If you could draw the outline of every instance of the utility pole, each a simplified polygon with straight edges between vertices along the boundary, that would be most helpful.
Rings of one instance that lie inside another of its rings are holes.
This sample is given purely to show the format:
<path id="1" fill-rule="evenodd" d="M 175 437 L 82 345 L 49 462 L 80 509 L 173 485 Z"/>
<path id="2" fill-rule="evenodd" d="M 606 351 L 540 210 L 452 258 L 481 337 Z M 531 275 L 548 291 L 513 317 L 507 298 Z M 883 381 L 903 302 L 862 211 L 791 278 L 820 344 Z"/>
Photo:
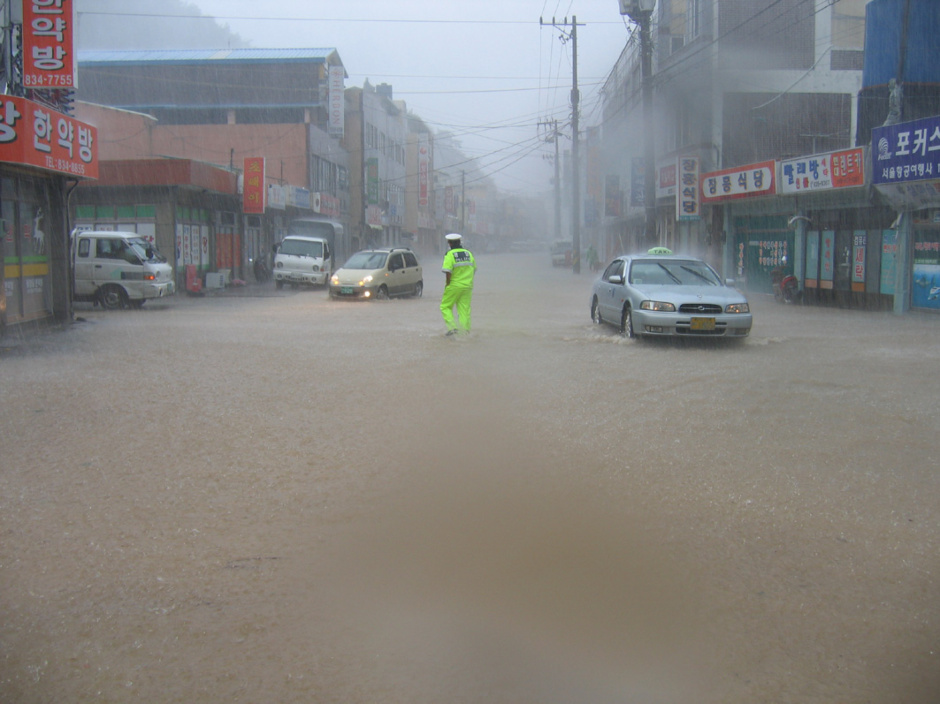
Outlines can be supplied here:
<path id="1" fill-rule="evenodd" d="M 571 165 L 572 201 L 572 244 L 573 248 L 572 263 L 572 270 L 574 274 L 580 274 L 580 222 L 581 218 L 580 207 L 580 168 L 579 145 L 579 111 L 580 95 L 578 85 L 577 52 L 577 24 L 576 16 L 572 16 L 570 25 L 566 16 L 562 23 L 557 23 L 553 17 L 551 25 L 562 33 L 561 39 L 563 43 L 570 39 L 572 43 L 572 84 L 571 97 L 572 117 L 571 121 L 572 129 L 572 161 Z M 540 17 L 540 25 L 545 24 Z"/>
<path id="2" fill-rule="evenodd" d="M 558 126 L 557 120 L 552 120 L 539 123 L 539 127 L 551 127 L 551 136 L 545 140 L 550 141 L 554 143 L 555 150 L 554 161 L 554 229 L 555 233 L 554 242 L 561 241 L 561 194 L 560 171 L 559 139 L 561 135 Z"/>
<path id="3" fill-rule="evenodd" d="M 460 233 L 465 239 L 466 235 L 466 211 L 465 188 L 465 171 L 461 169 L 461 185 L 460 208 Z"/>
<path id="4" fill-rule="evenodd" d="M 647 243 L 652 243 L 656 236 L 655 145 L 654 139 L 655 129 L 653 122 L 652 58 L 653 50 L 651 32 L 651 21 L 657 0 L 619 0 L 620 14 L 629 16 L 639 27 L 640 33 L 642 94 L 642 103 L 644 127 L 644 164 L 645 238 Z"/>

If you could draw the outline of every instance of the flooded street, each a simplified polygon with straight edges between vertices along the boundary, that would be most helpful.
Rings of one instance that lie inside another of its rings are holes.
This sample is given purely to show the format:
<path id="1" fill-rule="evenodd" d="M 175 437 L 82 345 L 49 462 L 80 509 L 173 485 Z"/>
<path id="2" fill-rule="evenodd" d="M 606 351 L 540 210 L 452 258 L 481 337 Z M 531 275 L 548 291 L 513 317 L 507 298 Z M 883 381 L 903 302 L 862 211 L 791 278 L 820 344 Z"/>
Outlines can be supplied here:
<path id="1" fill-rule="evenodd" d="M 424 257 L 425 297 L 372 303 L 329 301 L 324 291 L 275 290 L 150 302 L 142 310 L 107 312 L 86 305 L 72 329 L 0 351 L 0 702 L 607 702 L 751 704 L 758 702 L 936 702 L 940 697 L 940 376 L 940 319 L 775 304 L 770 296 L 751 295 L 755 329 L 743 344 L 632 342 L 589 321 L 590 274 L 551 268 L 546 254 L 479 255 L 471 337 L 446 339 L 438 308 L 443 281 L 438 258 Z"/>

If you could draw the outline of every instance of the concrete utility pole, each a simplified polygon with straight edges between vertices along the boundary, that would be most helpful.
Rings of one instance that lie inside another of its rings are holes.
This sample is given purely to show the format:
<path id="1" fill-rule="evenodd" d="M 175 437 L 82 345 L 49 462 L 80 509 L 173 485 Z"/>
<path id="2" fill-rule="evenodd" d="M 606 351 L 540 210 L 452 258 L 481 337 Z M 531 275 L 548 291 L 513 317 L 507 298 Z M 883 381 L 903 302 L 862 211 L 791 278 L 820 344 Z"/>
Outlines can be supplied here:
<path id="1" fill-rule="evenodd" d="M 652 58 L 653 50 L 651 32 L 651 22 L 656 0 L 619 0 L 621 14 L 629 16 L 640 28 L 641 65 L 643 119 L 645 132 L 644 139 L 644 167 L 645 237 L 648 244 L 655 240 L 656 232 L 655 154 L 653 114 Z"/>
<path id="2" fill-rule="evenodd" d="M 559 143 L 560 133 L 557 120 L 552 120 L 539 123 L 539 127 L 551 127 L 551 135 L 550 139 L 554 144 L 555 149 L 554 162 L 554 229 L 555 233 L 554 242 L 561 241 L 561 195 L 560 172 L 560 164 Z"/>
<path id="3" fill-rule="evenodd" d="M 577 52 L 577 24 L 576 16 L 572 16 L 571 23 L 565 18 L 563 22 L 557 23 L 553 17 L 551 25 L 561 32 L 563 43 L 571 39 L 572 45 L 572 84 L 571 97 L 572 117 L 571 121 L 572 129 L 572 155 L 571 174 L 572 190 L 572 270 L 574 274 L 580 274 L 580 222 L 581 218 L 580 205 L 580 168 L 579 145 L 579 111 L 580 95 L 578 85 Z M 540 25 L 545 24 L 540 17 Z"/>

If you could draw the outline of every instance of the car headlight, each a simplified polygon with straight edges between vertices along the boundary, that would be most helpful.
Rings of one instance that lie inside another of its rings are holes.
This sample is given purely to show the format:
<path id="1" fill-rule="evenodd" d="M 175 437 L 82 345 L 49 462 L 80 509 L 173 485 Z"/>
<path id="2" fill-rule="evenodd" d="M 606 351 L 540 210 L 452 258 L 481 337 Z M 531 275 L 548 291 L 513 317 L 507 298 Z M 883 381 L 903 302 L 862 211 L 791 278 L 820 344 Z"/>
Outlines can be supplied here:
<path id="1" fill-rule="evenodd" d="M 644 310 L 648 310 L 660 312 L 675 312 L 676 309 L 674 304 L 666 302 L 646 300 L 641 303 L 640 308 Z"/>
<path id="2" fill-rule="evenodd" d="M 373 279 L 373 275 L 366 275 L 362 280 L 361 284 L 371 283 Z"/>
<path id="3" fill-rule="evenodd" d="M 331 280 L 331 283 L 334 285 L 339 285 L 339 277 L 334 275 Z"/>
<path id="4" fill-rule="evenodd" d="M 748 303 L 744 302 L 745 303 L 737 303 L 728 305 L 725 309 L 725 313 L 733 314 L 744 313 L 749 313 L 749 307 Z"/>

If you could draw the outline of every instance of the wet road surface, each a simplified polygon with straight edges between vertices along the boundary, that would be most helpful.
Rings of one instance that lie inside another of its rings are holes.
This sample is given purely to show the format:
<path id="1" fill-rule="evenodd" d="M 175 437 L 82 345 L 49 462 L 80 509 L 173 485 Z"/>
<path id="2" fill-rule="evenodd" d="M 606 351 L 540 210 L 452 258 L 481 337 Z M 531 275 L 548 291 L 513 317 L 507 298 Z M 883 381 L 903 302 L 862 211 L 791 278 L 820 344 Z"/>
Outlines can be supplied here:
<path id="1" fill-rule="evenodd" d="M 551 268 L 545 255 L 480 255 L 471 337 L 447 339 L 437 308 L 443 279 L 436 259 L 425 257 L 425 297 L 367 304 L 328 300 L 324 291 L 252 289 L 236 294 L 151 302 L 137 312 L 77 308 L 82 323 L 0 351 L 0 696 L 3 702 L 767 702 L 934 702 L 940 699 L 940 532 L 938 318 L 778 305 L 767 296 L 752 295 L 755 329 L 743 344 L 632 342 L 589 322 L 590 275 Z"/>

